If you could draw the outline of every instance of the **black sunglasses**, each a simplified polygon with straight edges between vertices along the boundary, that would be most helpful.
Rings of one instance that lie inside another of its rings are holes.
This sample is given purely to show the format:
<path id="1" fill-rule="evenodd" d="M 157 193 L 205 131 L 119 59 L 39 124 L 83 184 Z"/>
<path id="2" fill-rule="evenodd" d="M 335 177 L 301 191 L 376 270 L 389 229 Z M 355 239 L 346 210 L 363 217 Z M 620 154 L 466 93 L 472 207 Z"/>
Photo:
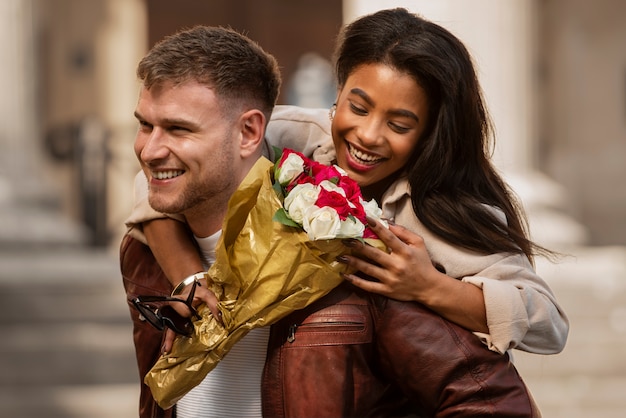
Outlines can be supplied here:
<path id="1" fill-rule="evenodd" d="M 133 305 L 143 317 L 154 327 L 160 331 L 169 328 L 181 335 L 188 336 L 193 333 L 193 323 L 191 317 L 185 317 L 179 314 L 173 307 L 168 304 L 162 304 L 168 302 L 175 302 L 184 303 L 191 312 L 193 318 L 199 319 L 200 315 L 192 305 L 196 287 L 200 285 L 196 279 L 193 284 L 189 295 L 186 300 L 179 299 L 174 297 L 149 295 L 147 296 L 138 296 L 132 300 Z"/>

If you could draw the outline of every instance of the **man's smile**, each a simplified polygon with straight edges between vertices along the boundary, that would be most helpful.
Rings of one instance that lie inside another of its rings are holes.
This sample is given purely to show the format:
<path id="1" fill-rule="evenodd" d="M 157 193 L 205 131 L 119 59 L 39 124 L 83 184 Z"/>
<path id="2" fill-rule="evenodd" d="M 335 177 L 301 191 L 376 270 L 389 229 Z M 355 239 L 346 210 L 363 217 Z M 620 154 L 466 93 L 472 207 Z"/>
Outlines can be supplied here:
<path id="1" fill-rule="evenodd" d="M 167 170 L 163 171 L 151 171 L 151 175 L 154 179 L 161 180 L 171 179 L 177 177 L 181 175 L 186 171 L 183 170 Z"/>

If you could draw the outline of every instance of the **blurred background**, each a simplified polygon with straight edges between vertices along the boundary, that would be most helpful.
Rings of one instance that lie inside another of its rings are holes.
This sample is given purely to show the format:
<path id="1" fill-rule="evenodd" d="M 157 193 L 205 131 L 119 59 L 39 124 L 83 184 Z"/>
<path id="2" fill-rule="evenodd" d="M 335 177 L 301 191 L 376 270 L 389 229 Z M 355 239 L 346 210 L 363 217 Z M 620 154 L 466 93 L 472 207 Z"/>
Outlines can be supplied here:
<path id="1" fill-rule="evenodd" d="M 329 108 L 335 100 L 331 56 L 336 34 L 343 23 L 383 7 L 403 6 L 440 24 L 459 36 L 473 53 L 488 105 L 497 128 L 496 165 L 525 203 L 534 239 L 567 255 L 556 264 L 539 259 L 536 268 L 552 287 L 571 320 L 570 339 L 563 353 L 548 357 L 515 352 L 516 362 L 546 417 L 622 417 L 626 407 L 626 360 L 622 354 L 626 338 L 626 186 L 626 53 L 626 4 L 620 0 L 425 0 L 380 2 L 373 0 L 176 0 L 0 0 L 0 236 L 0 330 L 5 337 L 0 350 L 0 417 L 136 417 L 138 388 L 129 317 L 116 257 L 126 218 L 132 209 L 133 177 L 139 168 L 132 150 L 136 125 L 133 115 L 138 89 L 134 68 L 148 48 L 165 35 L 195 24 L 226 25 L 250 35 L 279 60 L 284 80 L 280 103 Z"/>

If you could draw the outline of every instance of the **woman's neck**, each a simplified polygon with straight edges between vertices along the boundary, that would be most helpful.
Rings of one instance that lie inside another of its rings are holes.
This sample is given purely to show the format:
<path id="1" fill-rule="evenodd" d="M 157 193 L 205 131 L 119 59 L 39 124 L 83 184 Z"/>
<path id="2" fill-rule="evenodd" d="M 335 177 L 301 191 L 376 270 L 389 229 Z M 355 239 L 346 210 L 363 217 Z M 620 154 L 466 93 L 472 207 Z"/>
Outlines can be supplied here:
<path id="1" fill-rule="evenodd" d="M 382 197 L 387 190 L 391 185 L 398 177 L 398 173 L 396 173 L 376 183 L 366 186 L 361 187 L 363 198 L 367 201 L 374 199 L 380 205 L 382 201 Z"/>

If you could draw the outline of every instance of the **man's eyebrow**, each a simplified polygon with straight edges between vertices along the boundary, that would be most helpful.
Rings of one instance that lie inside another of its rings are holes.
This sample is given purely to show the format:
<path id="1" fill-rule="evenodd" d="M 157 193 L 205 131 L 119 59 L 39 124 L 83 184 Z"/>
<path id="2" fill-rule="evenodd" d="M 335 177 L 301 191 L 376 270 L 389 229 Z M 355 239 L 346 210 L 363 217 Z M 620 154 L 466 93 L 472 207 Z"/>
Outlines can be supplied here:
<path id="1" fill-rule="evenodd" d="M 170 126 L 176 126 L 187 127 L 192 128 L 197 126 L 197 124 L 187 119 L 173 118 L 165 118 L 160 121 L 163 125 Z"/>
<path id="2" fill-rule="evenodd" d="M 388 112 L 393 115 L 414 119 L 419 124 L 419 117 L 414 113 L 408 110 L 404 109 L 392 109 Z M 359 88 L 354 88 L 350 90 L 350 93 L 354 94 L 358 96 L 368 103 L 371 107 L 374 103 L 370 96 L 366 92 Z"/>
<path id="3" fill-rule="evenodd" d="M 191 121 L 184 119 L 170 118 L 166 118 L 159 121 L 160 124 L 166 126 L 177 126 L 189 128 L 194 129 L 192 128 L 197 128 L 197 124 Z M 136 111 L 135 110 L 134 115 L 136 119 L 143 122 L 145 119 L 141 114 Z"/>

